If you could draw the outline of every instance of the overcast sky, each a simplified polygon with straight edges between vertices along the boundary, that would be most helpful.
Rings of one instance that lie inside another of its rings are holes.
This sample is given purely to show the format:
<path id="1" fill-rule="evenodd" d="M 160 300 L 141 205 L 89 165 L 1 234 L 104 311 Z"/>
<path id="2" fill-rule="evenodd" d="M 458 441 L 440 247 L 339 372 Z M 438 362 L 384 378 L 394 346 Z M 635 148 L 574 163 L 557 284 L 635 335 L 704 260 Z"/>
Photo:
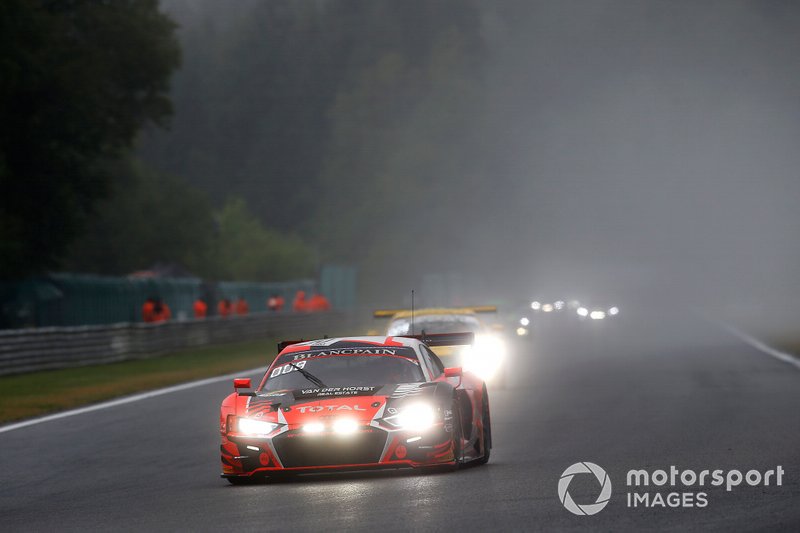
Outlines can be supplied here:
<path id="1" fill-rule="evenodd" d="M 499 214 L 516 238 L 496 243 L 496 250 L 510 251 L 515 264 L 528 264 L 535 284 L 609 286 L 620 291 L 644 286 L 723 299 L 738 295 L 773 298 L 791 291 L 797 297 L 800 180 L 798 173 L 800 138 L 800 32 L 800 5 L 783 2 L 573 2 L 518 3 L 514 17 L 490 21 L 487 31 L 495 52 L 492 101 L 497 131 L 507 158 L 500 184 L 509 190 L 508 208 Z"/>

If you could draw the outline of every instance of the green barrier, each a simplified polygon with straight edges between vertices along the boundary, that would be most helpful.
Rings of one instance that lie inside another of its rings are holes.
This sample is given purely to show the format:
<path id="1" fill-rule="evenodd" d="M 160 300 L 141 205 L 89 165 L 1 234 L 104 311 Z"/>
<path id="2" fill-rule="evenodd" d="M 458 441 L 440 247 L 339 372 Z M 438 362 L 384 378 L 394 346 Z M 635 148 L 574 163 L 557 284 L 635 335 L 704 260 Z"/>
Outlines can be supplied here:
<path id="1" fill-rule="evenodd" d="M 251 313 L 267 311 L 267 300 L 271 295 L 278 294 L 284 297 L 286 304 L 285 310 L 290 310 L 296 291 L 303 290 L 310 296 L 317 287 L 313 279 L 271 283 L 245 282 L 230 282 L 208 283 L 196 278 L 132 278 L 60 273 L 41 278 L 15 282 L 0 283 L 0 328 L 94 325 L 142 321 L 142 306 L 148 297 L 161 298 L 170 308 L 173 320 L 193 319 L 193 302 L 200 297 L 207 302 L 209 315 L 215 315 L 217 303 L 222 297 L 234 301 L 240 297 L 246 299 Z"/>
<path id="2" fill-rule="evenodd" d="M 320 292 L 328 298 L 335 309 L 343 309 L 350 310 L 356 308 L 357 280 L 357 271 L 355 267 L 347 265 L 338 265 L 330 264 L 325 266 L 321 269 L 320 276 Z"/>

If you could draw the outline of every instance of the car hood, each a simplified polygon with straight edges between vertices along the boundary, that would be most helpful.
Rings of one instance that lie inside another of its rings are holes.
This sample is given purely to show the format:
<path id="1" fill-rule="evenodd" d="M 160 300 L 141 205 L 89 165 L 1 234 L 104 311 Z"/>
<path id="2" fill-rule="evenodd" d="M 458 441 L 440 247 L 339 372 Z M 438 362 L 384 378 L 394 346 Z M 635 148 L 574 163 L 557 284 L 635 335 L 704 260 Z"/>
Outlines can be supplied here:
<path id="1" fill-rule="evenodd" d="M 261 393 L 249 397 L 244 407 L 244 416 L 251 418 L 261 418 L 265 420 L 274 420 L 291 426 L 306 423 L 313 419 L 347 416 L 363 422 L 367 422 L 381 416 L 384 410 L 396 404 L 400 404 L 408 399 L 433 395 L 438 387 L 436 382 L 424 382 L 375 386 L 352 386 L 317 388 L 309 388 Z"/>

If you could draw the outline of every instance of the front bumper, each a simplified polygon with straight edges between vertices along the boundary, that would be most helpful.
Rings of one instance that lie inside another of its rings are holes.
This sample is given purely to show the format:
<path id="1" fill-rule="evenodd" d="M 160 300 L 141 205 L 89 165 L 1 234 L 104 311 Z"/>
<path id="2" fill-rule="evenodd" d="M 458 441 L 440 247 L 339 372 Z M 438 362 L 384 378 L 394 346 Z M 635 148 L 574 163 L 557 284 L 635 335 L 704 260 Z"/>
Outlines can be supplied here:
<path id="1" fill-rule="evenodd" d="M 260 438 L 237 435 L 223 436 L 221 449 L 222 477 L 245 477 L 275 474 L 283 472 L 302 472 L 380 468 L 395 468 L 431 466 L 454 463 L 455 459 L 449 425 L 439 424 L 422 434 L 401 430 L 395 430 L 372 426 L 362 426 L 353 434 L 344 436 L 331 433 L 308 434 L 297 428 L 291 429 L 274 436 Z"/>

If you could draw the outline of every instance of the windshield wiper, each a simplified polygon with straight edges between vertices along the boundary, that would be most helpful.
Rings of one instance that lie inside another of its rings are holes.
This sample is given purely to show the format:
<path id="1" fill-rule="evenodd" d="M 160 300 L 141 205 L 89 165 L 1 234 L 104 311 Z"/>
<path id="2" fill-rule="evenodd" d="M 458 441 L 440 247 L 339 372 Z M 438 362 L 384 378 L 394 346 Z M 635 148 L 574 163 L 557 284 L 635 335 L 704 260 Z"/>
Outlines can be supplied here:
<path id="1" fill-rule="evenodd" d="M 289 363 L 289 365 L 293 367 L 298 371 L 308 380 L 313 383 L 320 388 L 325 388 L 327 387 L 320 379 L 309 372 L 298 366 L 294 363 Z"/>

